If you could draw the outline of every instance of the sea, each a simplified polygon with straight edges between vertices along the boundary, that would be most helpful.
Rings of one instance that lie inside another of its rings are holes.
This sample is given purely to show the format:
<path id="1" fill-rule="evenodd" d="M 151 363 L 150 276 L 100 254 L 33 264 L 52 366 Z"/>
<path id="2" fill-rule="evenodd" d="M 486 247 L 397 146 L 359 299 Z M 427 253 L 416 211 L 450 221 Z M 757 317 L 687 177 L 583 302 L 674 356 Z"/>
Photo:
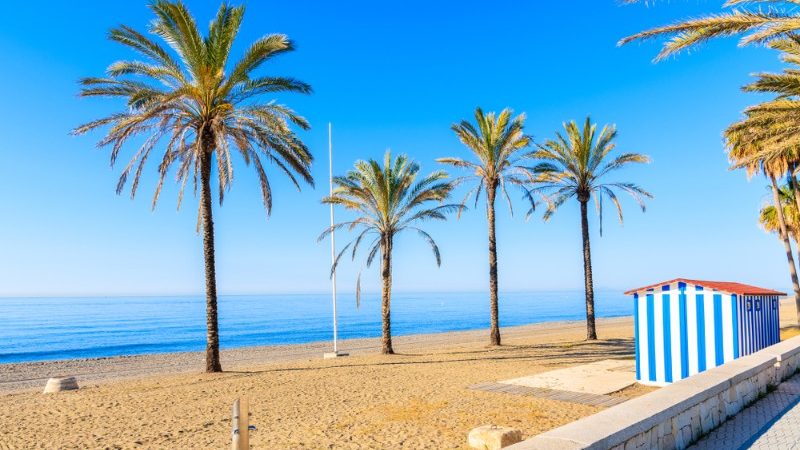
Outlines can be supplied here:
<path id="1" fill-rule="evenodd" d="M 203 350 L 205 346 L 205 300 L 203 296 L 0 298 L 0 363 L 103 357 Z M 332 336 L 332 307 L 330 293 L 223 296 L 218 297 L 221 348 L 309 343 L 330 340 Z M 432 333 L 489 328 L 489 301 L 487 292 L 462 293 L 394 293 L 392 300 L 392 335 Z M 580 320 L 586 318 L 583 291 L 554 291 L 550 292 L 500 292 L 500 327 L 546 322 Z M 380 294 L 363 294 L 358 308 L 353 294 L 340 294 L 337 300 L 339 339 L 381 336 Z M 617 291 L 596 291 L 595 296 L 597 317 L 617 317 L 632 315 L 632 300 Z"/>

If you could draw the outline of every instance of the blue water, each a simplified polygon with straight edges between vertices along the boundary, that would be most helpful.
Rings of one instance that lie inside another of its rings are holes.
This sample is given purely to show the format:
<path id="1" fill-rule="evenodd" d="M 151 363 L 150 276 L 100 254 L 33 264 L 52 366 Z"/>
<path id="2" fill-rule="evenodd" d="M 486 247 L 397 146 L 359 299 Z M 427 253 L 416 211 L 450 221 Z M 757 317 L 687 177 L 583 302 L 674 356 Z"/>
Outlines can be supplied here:
<path id="1" fill-rule="evenodd" d="M 0 363 L 113 356 L 200 350 L 205 349 L 205 306 L 203 296 L 187 297 L 0 298 Z M 332 336 L 330 295 L 324 294 L 291 295 L 221 296 L 219 300 L 220 338 L 222 348 L 301 343 L 329 340 Z M 488 294 L 484 293 L 450 293 L 397 294 L 392 299 L 392 335 L 415 334 L 489 328 Z M 583 292 L 536 292 L 532 293 L 500 293 L 501 327 L 542 322 L 584 319 Z M 360 309 L 355 308 L 354 295 L 339 295 L 339 327 L 341 339 L 381 336 L 379 295 L 363 295 Z M 618 292 L 598 292 L 595 297 L 598 318 L 631 315 L 631 300 Z"/>

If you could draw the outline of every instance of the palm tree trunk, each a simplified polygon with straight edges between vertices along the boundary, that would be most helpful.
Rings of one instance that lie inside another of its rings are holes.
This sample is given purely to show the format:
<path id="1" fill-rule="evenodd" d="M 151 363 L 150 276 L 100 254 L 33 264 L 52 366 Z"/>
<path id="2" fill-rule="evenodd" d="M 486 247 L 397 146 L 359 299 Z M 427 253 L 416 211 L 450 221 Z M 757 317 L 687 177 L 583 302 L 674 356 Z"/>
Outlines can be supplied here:
<path id="1" fill-rule="evenodd" d="M 774 176 L 770 175 L 770 179 L 772 184 L 773 195 L 773 199 L 778 217 L 781 230 L 781 236 L 784 241 L 784 245 L 787 252 L 787 257 L 790 267 L 790 274 L 792 278 L 793 286 L 795 292 L 796 318 L 798 324 L 800 324 L 800 283 L 798 283 L 798 277 L 795 262 L 792 255 L 792 251 L 782 206 L 776 181 Z M 797 181 L 793 173 L 789 173 L 789 181 L 794 194 L 795 199 L 799 212 L 800 210 L 800 194 Z M 798 256 L 800 259 L 800 244 L 798 247 Z"/>
<path id="2" fill-rule="evenodd" d="M 583 248 L 585 283 L 585 297 L 586 309 L 587 331 L 587 340 L 597 340 L 595 321 L 594 302 L 591 257 L 587 206 L 588 202 L 588 198 L 579 198 L 581 214 L 581 221 Z"/>
<path id="3" fill-rule="evenodd" d="M 387 235 L 382 240 L 381 246 L 382 258 L 382 264 L 381 268 L 382 278 L 382 354 L 394 354 L 392 345 L 391 328 L 391 313 L 390 309 L 392 276 L 391 259 L 392 246 L 393 244 L 391 235 Z"/>
<path id="4" fill-rule="evenodd" d="M 205 264 L 207 330 L 206 367 L 206 372 L 222 372 L 219 352 L 218 316 L 215 265 L 214 236 L 210 182 L 212 152 L 209 148 L 214 141 L 203 136 L 204 145 L 200 157 L 200 168 L 201 188 L 200 211 L 202 226 Z"/>
<path id="5" fill-rule="evenodd" d="M 499 324 L 498 289 L 497 255 L 496 242 L 495 217 L 495 209 L 496 187 L 491 185 L 486 188 L 487 198 L 487 204 L 489 264 L 490 312 L 491 316 L 490 333 L 490 344 L 494 346 L 501 346 L 501 340 Z"/>

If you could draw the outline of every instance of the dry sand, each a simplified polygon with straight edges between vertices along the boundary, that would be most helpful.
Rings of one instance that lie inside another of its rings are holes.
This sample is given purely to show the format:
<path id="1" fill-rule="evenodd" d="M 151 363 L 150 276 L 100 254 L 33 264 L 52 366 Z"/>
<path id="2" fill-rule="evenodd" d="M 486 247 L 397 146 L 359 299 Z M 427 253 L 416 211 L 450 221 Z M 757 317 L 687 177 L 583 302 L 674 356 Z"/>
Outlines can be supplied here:
<path id="1" fill-rule="evenodd" d="M 509 379 L 600 359 L 633 357 L 632 318 L 599 320 L 599 335 L 604 339 L 593 343 L 581 341 L 586 333 L 583 323 L 554 323 L 505 328 L 503 348 L 486 348 L 486 330 L 396 338 L 397 356 L 378 356 L 378 340 L 348 340 L 342 347 L 353 352 L 351 357 L 322 361 L 323 344 L 243 349 L 223 352 L 223 365 L 229 372 L 211 375 L 199 374 L 203 356 L 193 353 L 78 361 L 4 365 L 0 367 L 0 449 L 221 449 L 230 447 L 230 408 L 235 397 L 248 396 L 251 406 L 251 423 L 259 428 L 250 438 L 254 449 L 395 449 L 463 449 L 469 429 L 487 423 L 521 428 L 525 438 L 598 411 L 599 407 L 467 389 L 471 384 Z M 47 395 L 39 393 L 48 374 L 77 374 L 82 385 L 81 390 Z M 640 395 L 652 389 L 635 386 L 614 395 L 628 397 Z"/>

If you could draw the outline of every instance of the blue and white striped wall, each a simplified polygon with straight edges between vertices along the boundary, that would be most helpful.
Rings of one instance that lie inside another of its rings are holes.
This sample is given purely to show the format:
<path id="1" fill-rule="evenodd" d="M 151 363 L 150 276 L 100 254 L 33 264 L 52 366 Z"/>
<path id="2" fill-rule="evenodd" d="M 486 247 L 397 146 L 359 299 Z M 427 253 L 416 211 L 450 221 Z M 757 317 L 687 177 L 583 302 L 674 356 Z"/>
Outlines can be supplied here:
<path id="1" fill-rule="evenodd" d="M 750 354 L 780 341 L 779 297 L 775 296 L 761 295 L 746 295 L 738 302 L 739 322 L 738 334 L 740 345 L 740 352 L 742 356 Z"/>
<path id="2" fill-rule="evenodd" d="M 643 384 L 664 385 L 687 377 L 756 351 L 779 341 L 778 296 L 744 296 L 706 289 L 702 286 L 677 282 L 634 293 L 636 379 Z"/>

